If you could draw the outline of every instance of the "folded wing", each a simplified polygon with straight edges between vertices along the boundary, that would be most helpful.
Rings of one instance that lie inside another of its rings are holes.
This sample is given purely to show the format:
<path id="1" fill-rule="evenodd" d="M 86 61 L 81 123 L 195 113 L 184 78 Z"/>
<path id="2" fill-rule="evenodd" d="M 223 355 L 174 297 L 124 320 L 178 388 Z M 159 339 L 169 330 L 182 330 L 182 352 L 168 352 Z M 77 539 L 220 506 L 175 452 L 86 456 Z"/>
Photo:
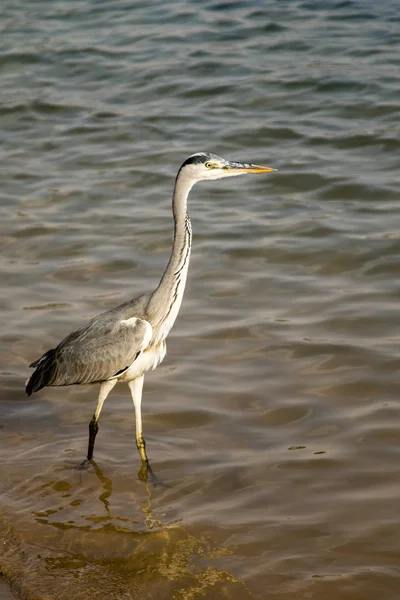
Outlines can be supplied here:
<path id="1" fill-rule="evenodd" d="M 149 322 L 143 319 L 133 317 L 126 319 L 106 319 L 101 315 L 92 320 L 84 326 L 68 335 L 56 348 L 50 350 L 30 365 L 36 369 L 28 381 L 26 387 L 26 393 L 30 395 L 46 386 L 60 386 L 92 383 L 110 379 L 127 369 L 142 351 L 149 345 L 152 335 L 152 328 Z"/>

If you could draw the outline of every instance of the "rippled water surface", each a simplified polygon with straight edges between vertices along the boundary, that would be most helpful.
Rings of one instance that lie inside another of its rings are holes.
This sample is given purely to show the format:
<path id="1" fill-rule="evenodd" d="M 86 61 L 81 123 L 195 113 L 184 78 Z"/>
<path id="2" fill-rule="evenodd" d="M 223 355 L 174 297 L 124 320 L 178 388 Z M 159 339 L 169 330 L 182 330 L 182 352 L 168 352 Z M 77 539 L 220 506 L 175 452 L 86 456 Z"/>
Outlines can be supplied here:
<path id="1" fill-rule="evenodd" d="M 400 587 L 400 408 L 398 399 L 400 206 L 399 201 L 399 15 L 396 1 L 175 2 L 4 0 L 1 13 L 0 115 L 1 121 L 1 293 L 0 500 L 1 569 L 17 597 L 29 599 L 272 599 L 397 600 Z M 277 174 L 198 184 L 189 198 L 195 245 L 180 317 L 169 337 L 168 357 L 156 371 L 146 376 L 142 415 L 149 456 L 162 485 L 145 484 L 138 479 L 139 459 L 134 440 L 134 412 L 127 385 L 116 386 L 102 410 L 94 464 L 84 471 L 77 468 L 86 453 L 87 427 L 96 403 L 97 387 L 48 388 L 28 399 L 23 391 L 29 363 L 89 317 L 156 286 L 170 251 L 172 224 L 170 201 L 176 171 L 187 155 L 200 150 L 277 167 Z"/>

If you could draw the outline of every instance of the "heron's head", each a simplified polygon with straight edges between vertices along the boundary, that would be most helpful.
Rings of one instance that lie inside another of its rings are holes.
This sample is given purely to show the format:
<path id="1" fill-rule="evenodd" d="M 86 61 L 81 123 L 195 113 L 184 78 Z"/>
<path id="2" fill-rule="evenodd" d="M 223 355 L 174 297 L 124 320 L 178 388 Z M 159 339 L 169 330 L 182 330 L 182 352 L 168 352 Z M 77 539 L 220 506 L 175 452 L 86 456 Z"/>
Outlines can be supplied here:
<path id="1" fill-rule="evenodd" d="M 205 180 L 210 180 L 241 175 L 249 173 L 263 173 L 275 171 L 277 170 L 270 167 L 238 162 L 229 161 L 214 154 L 205 152 L 199 152 L 188 157 L 182 165 L 177 176 L 187 177 L 194 182 Z"/>

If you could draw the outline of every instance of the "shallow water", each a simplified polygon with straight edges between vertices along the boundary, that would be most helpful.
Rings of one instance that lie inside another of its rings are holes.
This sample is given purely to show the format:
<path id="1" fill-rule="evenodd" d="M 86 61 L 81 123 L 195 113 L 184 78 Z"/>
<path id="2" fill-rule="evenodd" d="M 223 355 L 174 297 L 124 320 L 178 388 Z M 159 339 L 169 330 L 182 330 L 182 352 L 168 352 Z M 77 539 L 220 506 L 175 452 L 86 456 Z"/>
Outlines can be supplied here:
<path id="1" fill-rule="evenodd" d="M 398 320 L 400 231 L 399 178 L 399 16 L 396 2 L 189 2 L 18 2 L 7 0 L 1 13 L 0 113 L 2 125 L 1 194 L 1 293 L 0 528 L 3 549 L 0 567 L 21 598 L 125 598 L 156 599 L 233 598 L 368 600 L 398 598 L 400 580 L 398 367 L 400 351 Z M 128 386 L 117 386 L 104 406 L 93 464 L 86 470 L 77 469 L 86 452 L 87 426 L 95 407 L 97 387 L 48 388 L 28 399 L 23 392 L 29 363 L 92 315 L 156 286 L 170 250 L 172 223 L 170 200 L 175 173 L 186 155 L 205 149 L 229 158 L 268 164 L 280 170 L 271 175 L 199 184 L 189 197 L 195 244 L 183 306 L 169 338 L 167 359 L 155 372 L 146 375 L 143 405 L 144 430 L 150 459 L 161 485 L 144 484 L 138 478 L 139 460 L 134 441 L 134 416 Z"/>

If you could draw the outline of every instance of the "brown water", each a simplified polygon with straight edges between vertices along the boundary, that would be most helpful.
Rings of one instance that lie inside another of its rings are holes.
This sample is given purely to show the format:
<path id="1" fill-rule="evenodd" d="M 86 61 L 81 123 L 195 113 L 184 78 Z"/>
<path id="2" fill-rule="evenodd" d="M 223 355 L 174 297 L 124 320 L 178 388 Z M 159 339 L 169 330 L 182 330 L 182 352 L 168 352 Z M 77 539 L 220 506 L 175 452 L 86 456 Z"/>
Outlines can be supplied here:
<path id="1" fill-rule="evenodd" d="M 0 209 L 2 295 L 0 436 L 0 567 L 16 595 L 29 599 L 265 599 L 385 600 L 400 597 L 399 457 L 400 417 L 398 378 L 400 343 L 398 324 L 400 230 L 399 179 L 399 20 L 396 2 L 216 2 L 29 2 L 6 1 L 0 17 L 3 58 L 0 70 L 0 111 L 2 130 Z M 138 479 L 139 459 L 134 442 L 134 416 L 128 386 L 117 386 L 103 407 L 94 464 L 84 471 L 77 468 L 86 453 L 88 423 L 96 403 L 97 387 L 49 388 L 28 399 L 23 391 L 29 363 L 89 317 L 156 286 L 170 250 L 172 224 L 170 200 L 175 172 L 187 154 L 205 149 L 229 158 L 269 164 L 280 169 L 275 175 L 198 184 L 189 201 L 194 233 L 193 255 L 183 307 L 169 338 L 167 359 L 156 371 L 146 376 L 142 410 L 149 457 L 162 485 L 145 484 Z"/>

